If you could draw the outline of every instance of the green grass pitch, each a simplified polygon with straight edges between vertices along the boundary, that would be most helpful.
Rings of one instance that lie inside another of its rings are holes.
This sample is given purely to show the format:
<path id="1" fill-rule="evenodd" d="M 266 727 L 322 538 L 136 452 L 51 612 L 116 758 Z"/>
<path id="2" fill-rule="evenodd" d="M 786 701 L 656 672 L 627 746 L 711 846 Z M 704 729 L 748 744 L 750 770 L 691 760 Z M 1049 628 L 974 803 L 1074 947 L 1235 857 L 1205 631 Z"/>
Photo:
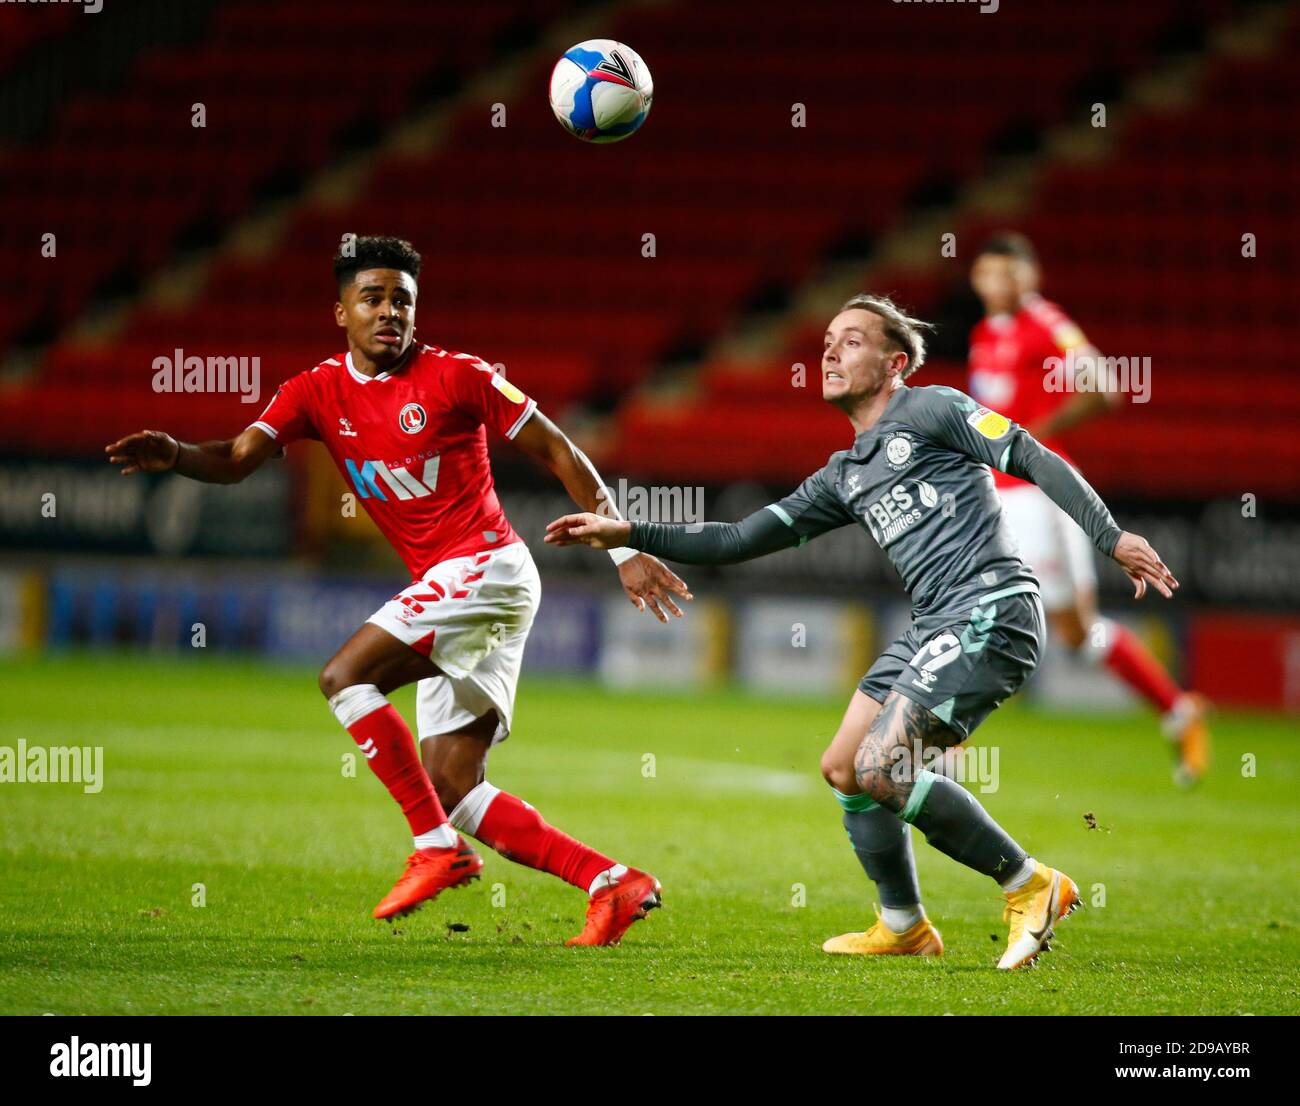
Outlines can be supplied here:
<path id="1" fill-rule="evenodd" d="M 551 822 L 663 880 L 666 904 L 613 949 L 565 949 L 561 942 L 581 927 L 584 894 L 485 851 L 485 877 L 390 928 L 369 914 L 399 872 L 410 845 L 401 816 L 361 760 L 354 779 L 341 771 L 352 744 L 333 722 L 308 670 L 211 659 L 180 662 L 144 656 L 0 662 L 0 744 L 104 746 L 104 790 L 89 796 L 74 784 L 0 784 L 0 1014 L 741 1013 L 945 1014 L 1292 1013 L 1300 1011 L 1296 796 L 1300 754 L 1293 722 L 1232 713 L 1216 720 L 1216 771 L 1198 792 L 1177 792 L 1152 719 L 1056 716 L 1013 704 L 993 717 L 977 737 L 999 750 L 1001 785 L 984 803 L 1031 852 L 1074 876 L 1090 906 L 1063 924 L 1052 952 L 1035 971 L 1003 975 L 993 967 L 1006 937 L 996 887 L 915 840 L 926 906 L 949 948 L 941 960 L 839 958 L 819 952 L 825 937 L 869 923 L 873 895 L 852 854 L 816 765 L 843 701 L 777 702 L 726 692 L 699 695 L 615 694 L 584 683 L 529 680 L 521 690 L 514 736 L 494 753 L 488 778 L 534 803 Z M 1243 755 L 1254 755 L 1255 775 L 1242 775 Z M 412 718 L 410 689 L 396 699 Z"/>

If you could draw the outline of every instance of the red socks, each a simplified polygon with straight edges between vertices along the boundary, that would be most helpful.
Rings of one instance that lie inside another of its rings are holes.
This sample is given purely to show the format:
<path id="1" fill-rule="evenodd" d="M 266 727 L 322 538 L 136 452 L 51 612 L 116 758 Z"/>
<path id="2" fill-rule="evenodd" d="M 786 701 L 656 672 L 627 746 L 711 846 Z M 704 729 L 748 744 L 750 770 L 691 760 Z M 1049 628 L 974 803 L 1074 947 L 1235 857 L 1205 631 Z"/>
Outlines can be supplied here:
<path id="1" fill-rule="evenodd" d="M 398 712 L 374 685 L 355 685 L 345 689 L 330 699 L 330 705 L 339 721 L 354 738 L 372 769 L 401 807 L 413 835 L 418 837 L 446 824 L 448 820 L 417 753 L 413 736 Z"/>
<path id="2" fill-rule="evenodd" d="M 454 842 L 454 831 L 420 760 L 410 731 L 398 712 L 374 685 L 352 685 L 332 697 L 329 703 L 339 721 L 355 739 L 370 766 L 402 808 L 418 846 L 443 847 Z M 616 862 L 547 824 L 533 807 L 512 795 L 502 792 L 485 781 L 473 789 L 453 811 L 453 826 L 477 838 L 514 862 L 552 874 L 588 892 L 599 875 L 616 866 Z"/>
<path id="3" fill-rule="evenodd" d="M 452 813 L 452 820 L 456 828 L 475 837 L 512 861 L 554 875 L 586 892 L 601 873 L 615 866 L 616 862 L 546 823 L 532 806 L 484 781 L 466 796 Z"/>
<path id="4" fill-rule="evenodd" d="M 1110 648 L 1103 654 L 1103 662 L 1109 670 L 1155 706 L 1162 714 L 1168 712 L 1183 692 L 1133 632 L 1116 622 L 1105 620 L 1107 637 L 1111 640 Z"/>

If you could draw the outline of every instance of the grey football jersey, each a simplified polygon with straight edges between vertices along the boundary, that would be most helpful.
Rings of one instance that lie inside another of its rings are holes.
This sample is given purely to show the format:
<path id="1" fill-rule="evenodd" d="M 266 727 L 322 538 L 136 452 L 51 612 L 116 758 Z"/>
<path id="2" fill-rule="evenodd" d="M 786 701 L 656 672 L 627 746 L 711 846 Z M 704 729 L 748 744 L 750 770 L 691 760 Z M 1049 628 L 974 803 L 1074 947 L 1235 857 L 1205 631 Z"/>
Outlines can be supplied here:
<path id="1" fill-rule="evenodd" d="M 900 386 L 876 424 L 856 437 L 852 448 L 834 453 L 823 468 L 806 479 L 792 494 L 767 508 L 795 531 L 800 542 L 853 522 L 867 530 L 886 553 L 911 597 L 915 617 L 951 611 L 964 616 L 977 599 L 996 592 L 1037 590 L 1037 581 L 1019 557 L 1015 541 L 1006 526 L 988 465 L 1005 469 L 1018 428 L 1005 417 L 979 405 L 960 391 L 940 386 Z"/>

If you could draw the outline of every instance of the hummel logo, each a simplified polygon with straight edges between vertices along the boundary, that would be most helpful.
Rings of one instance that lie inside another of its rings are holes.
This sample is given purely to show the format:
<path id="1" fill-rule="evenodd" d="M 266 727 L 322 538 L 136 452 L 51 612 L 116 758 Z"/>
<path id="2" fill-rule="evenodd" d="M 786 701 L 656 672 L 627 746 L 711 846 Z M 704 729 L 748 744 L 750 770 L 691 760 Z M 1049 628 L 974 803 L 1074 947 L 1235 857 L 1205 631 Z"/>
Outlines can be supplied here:
<path id="1" fill-rule="evenodd" d="M 339 421 L 342 427 L 339 431 L 340 436 L 357 436 L 357 432 L 352 429 L 352 425 L 347 418 L 340 418 Z"/>
<path id="2" fill-rule="evenodd" d="M 372 737 L 363 742 L 359 747 L 367 759 L 372 759 L 377 755 L 378 749 Z"/>

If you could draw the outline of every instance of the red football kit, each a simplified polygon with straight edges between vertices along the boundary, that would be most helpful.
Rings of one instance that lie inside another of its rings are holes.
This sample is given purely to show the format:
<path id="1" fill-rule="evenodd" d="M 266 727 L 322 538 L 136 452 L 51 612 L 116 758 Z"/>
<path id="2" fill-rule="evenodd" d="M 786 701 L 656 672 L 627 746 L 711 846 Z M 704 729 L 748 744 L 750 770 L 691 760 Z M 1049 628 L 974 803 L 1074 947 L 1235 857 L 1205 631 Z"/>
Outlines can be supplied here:
<path id="1" fill-rule="evenodd" d="M 511 569 L 509 551 L 491 555 L 520 542 L 496 496 L 487 448 L 486 427 L 512 439 L 537 409 L 535 402 L 477 357 L 420 343 L 401 369 L 368 377 L 356 370 L 349 354 L 340 354 L 286 381 L 254 424 L 283 445 L 305 438 L 321 440 L 373 520 L 405 562 L 415 583 L 370 619 L 429 657 L 435 635 L 441 647 L 468 642 L 460 652 L 433 653 L 447 679 L 421 681 L 417 699 L 421 738 L 453 730 L 492 708 L 498 713 L 498 737 L 507 732 L 523 646 L 538 594 L 527 582 L 537 574 L 527 554 Z M 586 930 L 570 943 L 611 943 L 657 899 L 657 885 L 650 876 L 622 866 L 545 822 L 533 807 L 483 781 L 447 815 L 417 754 L 415 742 L 402 717 L 374 685 L 354 685 L 331 697 L 331 707 L 406 816 L 417 846 L 402 877 L 373 913 L 378 918 L 397 918 L 446 889 L 475 879 L 482 863 L 457 831 L 469 833 L 520 863 L 551 873 L 593 895 Z M 422 649 L 382 616 L 391 607 L 418 613 L 434 628 Z M 473 561 L 458 574 L 462 590 L 442 588 L 429 570 L 458 557 Z M 400 601 L 419 588 L 430 593 L 402 608 Z"/>
<path id="2" fill-rule="evenodd" d="M 1048 358 L 1063 358 L 1067 351 L 1087 346 L 1087 340 L 1079 326 L 1057 305 L 1036 294 L 1026 297 L 1018 313 L 985 318 L 971 331 L 969 392 L 978 402 L 1001 413 L 1018 424 L 1028 426 L 1054 413 L 1073 393 L 1048 391 L 1045 385 Z M 993 474 L 997 487 L 1024 486 L 1025 482 L 995 470 Z M 1069 459 L 1056 440 L 1043 441 L 1044 445 Z"/>
<path id="3" fill-rule="evenodd" d="M 1000 412 L 1023 426 L 1051 416 L 1073 393 L 1047 390 L 1048 358 L 1063 358 L 1070 349 L 1079 351 L 1089 344 L 1081 328 L 1057 305 L 1036 294 L 1029 295 L 1015 314 L 984 318 L 972 331 L 970 355 L 970 393 L 981 403 Z M 1102 620 L 1106 630 L 1090 648 L 1111 671 L 1149 701 L 1185 733 L 1195 733 L 1184 721 L 1197 716 L 1174 711 L 1184 694 L 1131 630 L 1118 623 Z M 1045 499 L 1038 510 L 1039 534 L 1020 533 L 1022 543 L 1038 541 L 1050 526 L 1044 519 L 1052 513 Z M 1025 482 L 994 470 L 995 483 L 1003 492 L 1029 487 Z M 1069 460 L 1057 440 L 1047 439 L 1044 444 Z M 1083 585 L 1095 589 L 1095 578 L 1089 569 Z M 1063 577 L 1070 587 L 1078 586 L 1079 578 Z M 1068 562 L 1068 553 L 1055 554 L 1061 563 Z M 1042 562 L 1035 567 L 1045 572 L 1052 570 Z"/>
<path id="4" fill-rule="evenodd" d="M 487 451 L 486 427 L 512 439 L 536 409 L 536 403 L 479 358 L 421 343 L 401 369 L 368 377 L 354 369 L 350 354 L 339 354 L 286 381 L 254 424 L 283 445 L 305 437 L 321 441 L 371 517 L 404 561 L 414 579 L 420 579 L 435 563 L 505 546 L 521 540 L 509 523 L 496 494 Z"/>

